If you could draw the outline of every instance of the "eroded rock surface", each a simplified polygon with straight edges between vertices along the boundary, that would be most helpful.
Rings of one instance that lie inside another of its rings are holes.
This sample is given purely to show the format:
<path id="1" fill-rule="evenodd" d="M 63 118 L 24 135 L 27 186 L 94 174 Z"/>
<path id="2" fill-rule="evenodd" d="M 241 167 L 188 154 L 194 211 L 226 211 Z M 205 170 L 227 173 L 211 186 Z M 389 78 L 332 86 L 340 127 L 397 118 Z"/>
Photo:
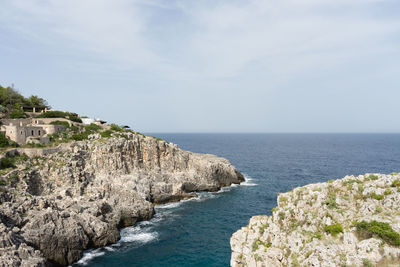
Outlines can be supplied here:
<path id="1" fill-rule="evenodd" d="M 388 223 L 394 232 L 390 238 L 399 241 L 400 223 L 400 175 L 394 173 L 390 175 L 374 174 L 361 175 L 356 177 L 348 176 L 342 179 L 318 184 L 312 184 L 278 195 L 278 206 L 272 210 L 272 216 L 256 216 L 250 219 L 249 225 L 236 232 L 231 238 L 231 266 L 313 266 L 317 267 L 334 266 L 400 266 L 400 250 L 399 246 L 386 241 L 378 235 L 362 235 L 355 225 L 361 221 L 370 222 Z"/>
<path id="2" fill-rule="evenodd" d="M 19 164 L 17 169 L 7 172 L 3 172 L 0 178 L 0 266 L 27 266 L 68 265 L 81 258 L 83 250 L 93 247 L 99 247 L 116 242 L 120 237 L 119 228 L 132 225 L 138 221 L 150 219 L 154 214 L 153 204 L 175 201 L 193 196 L 196 191 L 215 191 L 224 186 L 243 181 L 243 176 L 225 159 L 210 155 L 197 154 L 181 150 L 175 145 L 138 134 L 129 133 L 122 138 L 109 138 L 105 139 L 95 136 L 91 140 L 64 144 L 59 153 L 41 157 L 30 158 Z"/>

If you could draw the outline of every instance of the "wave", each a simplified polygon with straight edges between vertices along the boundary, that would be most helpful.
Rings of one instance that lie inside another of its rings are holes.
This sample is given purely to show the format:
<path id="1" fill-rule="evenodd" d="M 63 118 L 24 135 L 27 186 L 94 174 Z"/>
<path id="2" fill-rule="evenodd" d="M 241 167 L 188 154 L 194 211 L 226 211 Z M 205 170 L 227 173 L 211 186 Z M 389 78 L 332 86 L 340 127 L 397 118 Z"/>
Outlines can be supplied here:
<path id="1" fill-rule="evenodd" d="M 181 205 L 181 201 L 179 202 L 174 202 L 158 205 L 157 204 L 157 209 L 168 209 L 175 208 Z"/>
<path id="2" fill-rule="evenodd" d="M 247 175 L 244 175 L 244 179 L 246 180 L 239 185 L 244 186 L 256 186 L 259 185 L 253 182 L 254 180 L 253 178 Z"/>
<path id="3" fill-rule="evenodd" d="M 97 249 L 89 250 L 85 252 L 84 252 L 83 256 L 76 264 L 85 266 L 86 265 L 94 258 L 97 257 L 104 255 L 106 253 L 100 248 Z"/>
<path id="4" fill-rule="evenodd" d="M 174 213 L 177 208 L 187 202 L 201 202 L 213 198 L 220 197 L 219 194 L 231 191 L 233 187 L 244 186 L 256 186 L 257 184 L 253 182 L 255 180 L 248 175 L 244 175 L 245 181 L 240 184 L 233 184 L 227 187 L 223 187 L 217 192 L 197 192 L 197 196 L 189 199 L 185 199 L 178 202 L 175 202 L 158 205 L 155 207 L 156 213 L 153 218 L 147 221 L 138 222 L 135 226 L 128 227 L 121 230 L 121 239 L 116 243 L 106 247 L 102 248 L 85 251 L 83 257 L 75 264 L 78 265 L 85 266 L 94 258 L 105 255 L 105 253 L 114 251 L 123 245 L 128 243 L 141 246 L 141 245 L 158 240 L 158 232 L 153 230 L 153 226 L 168 217 L 175 217 Z"/>
<path id="5" fill-rule="evenodd" d="M 137 226 L 131 227 L 126 228 L 121 231 L 121 238 L 119 242 L 122 243 L 135 243 L 144 244 L 158 239 L 158 233 L 154 231 L 155 232 L 150 232 L 148 231 L 152 229 L 150 228 L 142 229 L 141 225 Z"/>

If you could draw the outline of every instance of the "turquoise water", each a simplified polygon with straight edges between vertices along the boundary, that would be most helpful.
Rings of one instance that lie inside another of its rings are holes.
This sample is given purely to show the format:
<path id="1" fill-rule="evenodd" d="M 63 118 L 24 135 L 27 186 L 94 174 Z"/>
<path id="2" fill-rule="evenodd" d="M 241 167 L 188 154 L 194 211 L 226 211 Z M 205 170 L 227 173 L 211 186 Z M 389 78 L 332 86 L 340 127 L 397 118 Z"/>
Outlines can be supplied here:
<path id="1" fill-rule="evenodd" d="M 368 172 L 388 173 L 400 170 L 400 134 L 394 134 L 152 134 L 177 144 L 181 148 L 196 152 L 215 154 L 229 159 L 248 179 L 244 185 L 226 188 L 217 193 L 203 193 L 197 198 L 179 203 L 168 204 L 156 208 L 157 213 L 153 219 L 122 230 L 122 238 L 120 242 L 106 248 L 88 251 L 78 265 L 95 266 L 228 266 L 230 261 L 230 249 L 229 240 L 233 232 L 246 225 L 251 216 L 262 214 L 271 214 L 271 210 L 276 204 L 276 192 L 284 192 L 298 186 L 342 177 L 348 174 L 362 174 Z"/>

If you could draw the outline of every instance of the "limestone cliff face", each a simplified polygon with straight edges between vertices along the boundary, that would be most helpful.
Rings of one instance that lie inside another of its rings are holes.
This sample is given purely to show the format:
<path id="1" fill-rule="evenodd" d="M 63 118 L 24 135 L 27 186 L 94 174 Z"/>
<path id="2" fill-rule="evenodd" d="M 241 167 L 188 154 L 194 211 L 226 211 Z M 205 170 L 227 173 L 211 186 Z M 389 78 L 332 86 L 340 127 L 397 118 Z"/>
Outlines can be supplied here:
<path id="1" fill-rule="evenodd" d="M 90 136 L 92 140 L 64 144 L 58 153 L 40 157 L 31 158 L 19 165 L 17 169 L 4 175 L 0 193 L 0 266 L 43 266 L 50 263 L 62 265 L 67 265 L 79 259 L 86 248 L 103 246 L 115 242 L 120 238 L 118 229 L 152 217 L 154 204 L 175 201 L 194 196 L 196 191 L 215 191 L 224 186 L 243 181 L 243 177 L 227 160 L 211 155 L 197 154 L 181 150 L 175 145 L 149 137 L 129 133 L 122 138 L 113 138 L 103 139 L 96 135 Z"/>
<path id="2" fill-rule="evenodd" d="M 400 266 L 400 187 L 400 175 L 396 174 L 388 175 L 372 175 L 348 176 L 342 179 L 326 183 L 313 184 L 294 189 L 290 192 L 278 195 L 278 206 L 274 208 L 272 216 L 256 216 L 251 219 L 248 225 L 235 233 L 231 239 L 232 254 L 231 259 L 231 266 L 385 266 Z"/>

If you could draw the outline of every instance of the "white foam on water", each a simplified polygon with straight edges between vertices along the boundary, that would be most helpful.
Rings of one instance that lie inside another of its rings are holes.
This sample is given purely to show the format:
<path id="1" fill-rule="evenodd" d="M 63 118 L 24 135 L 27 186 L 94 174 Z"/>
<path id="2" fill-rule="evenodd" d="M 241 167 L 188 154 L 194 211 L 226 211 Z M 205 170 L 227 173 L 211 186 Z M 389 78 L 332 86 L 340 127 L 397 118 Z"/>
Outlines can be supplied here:
<path id="1" fill-rule="evenodd" d="M 222 187 L 219 191 L 215 192 L 218 194 L 231 191 L 232 187 L 228 186 L 230 187 Z"/>
<path id="2" fill-rule="evenodd" d="M 93 249 L 95 250 L 91 250 L 84 252 L 83 257 L 76 263 L 83 266 L 88 264 L 93 258 L 101 256 L 105 254 L 106 253 L 100 250 L 102 249 Z"/>
<path id="3" fill-rule="evenodd" d="M 175 208 L 181 205 L 182 203 L 181 204 L 182 200 L 181 202 L 175 202 L 163 204 L 157 206 L 158 209 L 168 209 Z"/>
<path id="4" fill-rule="evenodd" d="M 129 243 L 134 242 L 147 243 L 154 240 L 158 238 L 158 236 L 157 232 L 153 232 L 151 233 L 141 233 L 129 235 L 122 237 L 120 241 L 121 242 Z"/>
<path id="5" fill-rule="evenodd" d="M 143 244 L 156 240 L 158 237 L 158 233 L 154 231 L 155 232 L 150 232 L 151 228 L 147 228 L 143 229 L 139 226 L 134 226 L 136 227 L 130 227 L 126 228 L 121 231 L 121 238 L 119 242 L 122 243 L 131 243 L 133 242 Z"/>
<path id="6" fill-rule="evenodd" d="M 104 250 L 112 252 L 113 251 L 124 243 L 130 243 L 145 244 L 158 239 L 158 233 L 155 231 L 151 232 L 152 228 L 151 226 L 163 220 L 167 217 L 174 216 L 174 209 L 186 202 L 192 201 L 195 202 L 199 202 L 218 197 L 218 194 L 230 191 L 233 187 L 244 186 L 255 186 L 258 184 L 252 183 L 253 179 L 245 174 L 245 182 L 238 184 L 233 184 L 227 187 L 223 187 L 217 192 L 198 192 L 196 197 L 175 202 L 158 205 L 155 208 L 157 211 L 153 218 L 148 221 L 144 221 L 140 222 L 134 226 L 125 228 L 121 232 L 121 239 L 116 243 L 106 247 L 104 247 L 103 252 L 101 248 L 86 251 L 81 259 L 76 263 L 79 265 L 87 265 L 93 258 L 101 256 L 105 254 Z"/>
<path id="7" fill-rule="evenodd" d="M 245 182 L 243 182 L 239 185 L 244 186 L 256 186 L 259 185 L 251 181 L 255 180 L 254 179 L 247 175 L 244 175 Z"/>

